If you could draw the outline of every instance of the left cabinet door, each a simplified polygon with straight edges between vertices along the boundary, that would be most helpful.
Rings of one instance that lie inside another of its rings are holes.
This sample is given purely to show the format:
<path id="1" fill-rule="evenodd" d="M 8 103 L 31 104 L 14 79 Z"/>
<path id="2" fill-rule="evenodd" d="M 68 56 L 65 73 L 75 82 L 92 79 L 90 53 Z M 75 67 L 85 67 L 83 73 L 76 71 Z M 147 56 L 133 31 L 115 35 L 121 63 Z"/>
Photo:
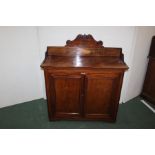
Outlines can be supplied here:
<path id="1" fill-rule="evenodd" d="M 83 109 L 83 92 L 82 88 L 83 88 L 84 77 L 82 75 L 78 74 L 57 73 L 45 73 L 46 81 L 46 89 L 48 101 L 48 106 L 49 116 L 50 120 L 65 118 L 69 119 L 76 118 L 80 118 L 82 117 Z"/>

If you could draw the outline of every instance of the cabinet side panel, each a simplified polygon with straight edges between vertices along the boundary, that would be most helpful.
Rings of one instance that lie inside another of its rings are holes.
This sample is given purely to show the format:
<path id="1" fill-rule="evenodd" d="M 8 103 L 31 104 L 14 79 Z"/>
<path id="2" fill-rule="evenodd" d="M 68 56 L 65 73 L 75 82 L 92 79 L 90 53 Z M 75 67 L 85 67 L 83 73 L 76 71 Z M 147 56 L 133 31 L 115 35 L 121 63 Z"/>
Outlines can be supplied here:
<path id="1" fill-rule="evenodd" d="M 50 119 L 54 116 L 52 116 L 54 113 L 54 107 L 52 107 L 52 103 L 51 105 L 52 101 L 52 96 L 54 95 L 50 93 L 51 88 L 50 87 L 50 82 L 51 84 L 50 78 L 50 74 L 46 71 L 44 71 L 45 80 L 46 90 L 47 101 L 48 111 L 49 119 L 52 120 Z"/>
<path id="2" fill-rule="evenodd" d="M 148 68 L 147 71 L 145 80 L 143 89 L 142 94 L 142 96 L 149 100 L 151 102 L 155 104 L 155 60 L 149 60 Z"/>

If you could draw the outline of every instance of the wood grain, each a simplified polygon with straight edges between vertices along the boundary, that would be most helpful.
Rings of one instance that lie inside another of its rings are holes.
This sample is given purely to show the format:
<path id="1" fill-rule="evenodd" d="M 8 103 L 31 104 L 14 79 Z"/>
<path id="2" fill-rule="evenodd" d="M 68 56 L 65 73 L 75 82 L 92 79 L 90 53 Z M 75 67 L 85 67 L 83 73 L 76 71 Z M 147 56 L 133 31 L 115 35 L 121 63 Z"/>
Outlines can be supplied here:
<path id="1" fill-rule="evenodd" d="M 49 119 L 52 120 L 68 119 L 81 120 L 96 120 L 115 121 L 117 115 L 118 107 L 122 84 L 124 72 L 128 67 L 125 63 L 123 59 L 123 54 L 121 48 L 104 48 L 102 41 L 97 41 L 90 35 L 80 35 L 72 41 L 67 41 L 67 44 L 63 47 L 49 46 L 46 53 L 45 58 L 41 66 L 44 69 L 46 86 L 46 90 L 48 106 Z"/>

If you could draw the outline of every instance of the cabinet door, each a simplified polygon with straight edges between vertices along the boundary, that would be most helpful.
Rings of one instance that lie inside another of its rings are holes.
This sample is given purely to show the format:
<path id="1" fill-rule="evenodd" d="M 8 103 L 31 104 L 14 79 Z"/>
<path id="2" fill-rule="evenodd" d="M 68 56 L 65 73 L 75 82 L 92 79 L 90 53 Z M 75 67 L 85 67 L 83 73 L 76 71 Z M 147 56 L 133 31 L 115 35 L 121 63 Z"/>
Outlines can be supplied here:
<path id="1" fill-rule="evenodd" d="M 58 118 L 70 118 L 68 119 L 76 118 L 80 118 L 82 114 L 82 93 L 83 77 L 82 75 L 72 74 L 50 74 L 49 79 L 50 86 L 49 89 L 49 102 L 48 100 L 50 116 L 52 118 L 60 119 Z"/>
<path id="2" fill-rule="evenodd" d="M 85 106 L 84 112 L 85 110 L 85 117 L 89 119 L 99 119 L 115 121 L 116 113 L 117 115 L 117 110 L 119 102 L 120 93 L 122 82 L 123 74 L 113 73 L 107 73 L 105 74 L 94 74 L 86 75 L 85 86 L 85 103 L 84 108 Z"/>

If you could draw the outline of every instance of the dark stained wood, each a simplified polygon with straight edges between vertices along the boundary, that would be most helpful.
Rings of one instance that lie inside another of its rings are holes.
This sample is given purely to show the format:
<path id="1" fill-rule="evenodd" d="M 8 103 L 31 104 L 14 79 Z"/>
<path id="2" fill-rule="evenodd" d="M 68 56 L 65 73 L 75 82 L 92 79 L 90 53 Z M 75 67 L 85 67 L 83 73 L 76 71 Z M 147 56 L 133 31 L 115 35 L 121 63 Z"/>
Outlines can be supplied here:
<path id="1" fill-rule="evenodd" d="M 144 83 L 141 95 L 143 98 L 152 103 L 155 104 L 155 35 L 154 37 L 153 35 L 151 44 L 150 48 L 149 57 L 148 56 L 149 60 L 149 61 L 146 74 Z"/>
<path id="2" fill-rule="evenodd" d="M 115 121 L 116 119 L 119 101 L 122 83 L 123 79 L 124 71 L 128 69 L 127 65 L 124 63 L 123 56 L 121 48 L 107 48 L 103 47 L 102 42 L 95 41 L 95 39 L 90 35 L 79 35 L 76 39 L 72 41 L 67 41 L 66 47 L 48 47 L 46 52 L 45 59 L 41 66 L 44 69 L 46 86 L 46 90 L 48 106 L 49 118 L 51 120 L 65 119 L 88 120 L 98 120 Z"/>
<path id="3" fill-rule="evenodd" d="M 60 56 L 62 57 L 56 56 L 52 56 L 54 57 L 49 56 L 44 63 L 43 65 L 42 63 L 42 67 L 51 68 L 51 67 L 56 68 L 67 68 L 65 67 L 74 68 L 106 68 L 113 68 L 123 69 L 123 70 L 127 69 L 127 67 L 124 63 L 124 62 L 119 59 L 120 58 L 114 57 L 94 57 L 82 57 L 78 56 L 74 57 L 66 57 Z"/>
<path id="4" fill-rule="evenodd" d="M 155 58 L 155 36 L 153 36 L 152 39 L 150 50 L 149 55 L 150 58 Z"/>
<path id="5" fill-rule="evenodd" d="M 150 58 L 149 61 L 146 75 L 143 88 L 141 96 L 150 102 L 154 104 L 155 104 L 155 58 L 153 59 L 154 58 Z"/>
<path id="6" fill-rule="evenodd" d="M 120 48 L 106 48 L 108 47 L 104 48 L 89 48 L 73 47 L 49 47 L 51 46 L 47 47 L 47 55 L 50 56 L 65 56 L 67 57 L 71 56 L 69 57 L 73 56 L 71 57 L 78 56 L 90 56 L 88 57 L 92 56 L 107 57 L 107 56 L 112 57 L 116 57 L 120 58 L 122 51 L 122 49 Z"/>
<path id="7" fill-rule="evenodd" d="M 75 46 L 79 47 L 83 47 L 81 48 L 88 47 L 103 48 L 103 42 L 101 41 L 97 41 L 91 36 L 93 35 L 88 34 L 90 35 L 83 35 L 79 34 L 73 41 L 68 40 L 66 43 L 66 47 L 77 47 Z"/>
<path id="8" fill-rule="evenodd" d="M 54 92 L 54 100 L 53 100 L 55 107 L 55 117 L 57 117 L 72 115 L 72 117 L 75 116 L 80 116 L 82 113 L 81 107 L 82 105 L 82 100 L 81 96 L 82 90 L 83 81 L 83 77 L 82 75 L 70 74 L 62 74 L 54 73 L 49 77 L 53 79 L 48 79 L 51 81 L 53 80 L 51 87 L 51 89 L 49 93 L 52 92 Z"/>
<path id="9" fill-rule="evenodd" d="M 119 81 L 121 80 L 120 78 L 120 74 L 116 73 L 111 73 L 105 72 L 107 73 L 97 74 L 90 74 L 86 75 L 85 92 L 85 117 L 88 118 L 94 117 L 99 118 L 104 118 L 105 116 L 109 118 L 111 118 L 115 110 L 115 103 L 117 103 L 115 99 L 116 99 L 117 93 L 119 90 Z"/>

